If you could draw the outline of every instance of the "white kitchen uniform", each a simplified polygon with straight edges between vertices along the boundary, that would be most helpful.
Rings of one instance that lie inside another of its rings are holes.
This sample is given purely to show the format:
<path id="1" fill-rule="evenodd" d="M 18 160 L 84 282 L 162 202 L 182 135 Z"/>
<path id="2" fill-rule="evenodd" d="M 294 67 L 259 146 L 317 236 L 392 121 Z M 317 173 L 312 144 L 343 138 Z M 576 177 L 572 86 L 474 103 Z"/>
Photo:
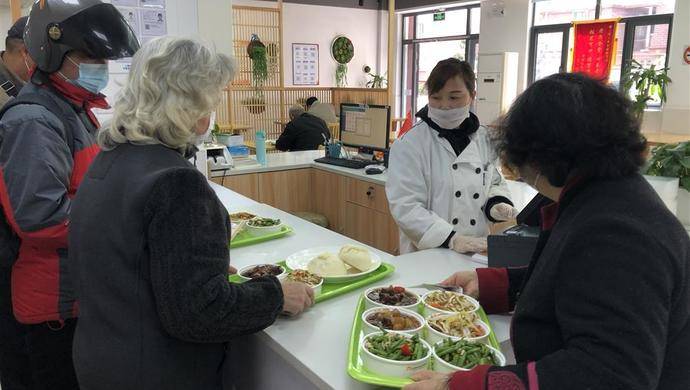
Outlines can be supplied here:
<path id="1" fill-rule="evenodd" d="M 408 133 L 394 142 L 390 154 L 386 191 L 392 215 L 401 230 L 400 254 L 421 250 L 440 247 L 454 230 L 459 235 L 483 237 L 488 234 L 488 221 L 483 209 L 488 199 L 498 195 L 510 199 L 510 192 L 504 179 L 497 169 L 497 155 L 491 144 L 487 128 L 481 126 L 471 135 L 469 145 L 457 156 L 448 140 L 440 137 L 438 132 L 431 128 L 423 121 L 419 121 Z"/>

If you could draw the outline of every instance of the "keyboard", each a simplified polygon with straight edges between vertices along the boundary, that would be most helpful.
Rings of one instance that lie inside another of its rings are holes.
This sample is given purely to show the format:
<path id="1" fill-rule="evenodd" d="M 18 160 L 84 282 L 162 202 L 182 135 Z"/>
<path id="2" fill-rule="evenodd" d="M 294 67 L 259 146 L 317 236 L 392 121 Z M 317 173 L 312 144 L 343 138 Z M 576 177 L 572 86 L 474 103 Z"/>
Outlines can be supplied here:
<path id="1" fill-rule="evenodd" d="M 362 169 L 369 165 L 375 164 L 375 161 L 367 161 L 346 159 L 338 158 L 325 157 L 314 160 L 315 162 L 320 163 L 338 166 L 353 169 Z"/>

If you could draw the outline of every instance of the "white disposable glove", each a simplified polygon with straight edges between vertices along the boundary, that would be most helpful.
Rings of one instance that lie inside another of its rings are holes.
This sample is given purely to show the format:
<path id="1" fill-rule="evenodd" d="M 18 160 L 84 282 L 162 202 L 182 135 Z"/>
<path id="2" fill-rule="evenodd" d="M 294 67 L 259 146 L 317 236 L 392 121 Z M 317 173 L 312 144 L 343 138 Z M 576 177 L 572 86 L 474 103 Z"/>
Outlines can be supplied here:
<path id="1" fill-rule="evenodd" d="M 497 221 L 506 221 L 511 220 L 516 218 L 518 214 L 518 210 L 514 207 L 506 203 L 499 203 L 491 207 L 490 214 L 492 218 Z"/>
<path id="2" fill-rule="evenodd" d="M 487 249 L 487 239 L 484 237 L 474 237 L 458 235 L 456 233 L 450 241 L 449 248 L 459 253 L 472 253 L 485 252 Z"/>

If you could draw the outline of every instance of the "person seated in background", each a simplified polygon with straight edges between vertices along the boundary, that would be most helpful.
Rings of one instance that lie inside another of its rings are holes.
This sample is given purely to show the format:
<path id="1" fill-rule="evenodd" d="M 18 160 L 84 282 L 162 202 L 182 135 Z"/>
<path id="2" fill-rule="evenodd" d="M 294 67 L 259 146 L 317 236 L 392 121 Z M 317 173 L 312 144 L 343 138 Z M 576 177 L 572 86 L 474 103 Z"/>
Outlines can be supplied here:
<path id="1" fill-rule="evenodd" d="M 115 104 L 112 122 L 99 133 L 98 141 L 103 149 L 87 173 L 71 207 L 69 267 L 75 272 L 80 315 L 73 346 L 76 372 L 82 389 L 218 389 L 222 388 L 222 367 L 228 342 L 235 338 L 257 332 L 272 324 L 280 313 L 297 314 L 313 304 L 313 290 L 307 284 L 280 281 L 274 276 L 257 278 L 242 284 L 228 283 L 230 257 L 228 252 L 231 224 L 227 211 L 205 178 L 186 158 L 208 134 L 211 113 L 219 104 L 223 88 L 232 78 L 233 71 L 230 59 L 191 39 L 166 37 L 150 41 L 134 56 L 128 80 Z"/>
<path id="2" fill-rule="evenodd" d="M 338 119 L 335 114 L 332 105 L 330 104 L 320 102 L 316 97 L 311 97 L 306 100 L 305 108 L 308 113 L 322 119 L 327 124 L 337 123 Z"/>
<path id="3" fill-rule="evenodd" d="M 337 123 L 338 119 L 334 113 L 331 105 L 326 103 L 317 102 L 312 105 L 308 111 L 308 113 L 317 117 L 323 120 L 328 124 Z"/>
<path id="4" fill-rule="evenodd" d="M 311 97 L 309 97 L 305 102 L 305 110 L 308 111 L 314 103 L 318 102 L 318 98 L 317 98 L 313 96 Z"/>
<path id="5" fill-rule="evenodd" d="M 325 122 L 321 119 L 315 116 L 305 112 L 301 106 L 294 106 L 289 109 L 290 121 L 286 126 L 283 132 L 276 142 L 276 148 L 281 151 L 294 151 L 317 150 L 319 146 L 324 144 L 325 139 L 330 139 L 330 132 Z"/>
<path id="6" fill-rule="evenodd" d="M 542 208 L 541 233 L 531 264 L 526 268 L 480 268 L 451 275 L 443 284 L 462 287 L 466 293 L 477 298 L 489 314 L 513 312 L 511 340 L 517 363 L 503 367 L 484 365 L 450 375 L 426 372 L 413 377 L 420 382 L 404 387 L 408 390 L 588 389 L 593 390 L 690 390 L 690 240 L 686 231 L 639 172 L 645 161 L 647 143 L 640 131 L 640 123 L 633 113 L 629 99 L 610 86 L 579 74 L 558 74 L 537 81 L 518 98 L 503 122 L 498 142 L 504 162 L 520 174 L 522 180 L 556 203 Z"/>

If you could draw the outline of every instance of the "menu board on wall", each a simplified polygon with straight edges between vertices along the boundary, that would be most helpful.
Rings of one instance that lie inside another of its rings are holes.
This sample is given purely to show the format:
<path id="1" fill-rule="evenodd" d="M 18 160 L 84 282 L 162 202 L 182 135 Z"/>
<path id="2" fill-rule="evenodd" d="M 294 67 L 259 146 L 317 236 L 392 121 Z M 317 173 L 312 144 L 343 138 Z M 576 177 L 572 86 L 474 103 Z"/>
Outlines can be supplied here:
<path id="1" fill-rule="evenodd" d="M 141 44 L 143 44 L 157 37 L 167 35 L 167 25 L 166 4 L 165 0 L 112 0 L 112 2 L 120 12 L 131 27 Z M 131 59 L 128 58 L 116 61 L 115 69 L 111 68 L 111 73 L 127 73 L 131 65 Z"/>
<path id="2" fill-rule="evenodd" d="M 293 65 L 293 85 L 319 85 L 319 44 L 296 43 L 292 43 Z"/>

